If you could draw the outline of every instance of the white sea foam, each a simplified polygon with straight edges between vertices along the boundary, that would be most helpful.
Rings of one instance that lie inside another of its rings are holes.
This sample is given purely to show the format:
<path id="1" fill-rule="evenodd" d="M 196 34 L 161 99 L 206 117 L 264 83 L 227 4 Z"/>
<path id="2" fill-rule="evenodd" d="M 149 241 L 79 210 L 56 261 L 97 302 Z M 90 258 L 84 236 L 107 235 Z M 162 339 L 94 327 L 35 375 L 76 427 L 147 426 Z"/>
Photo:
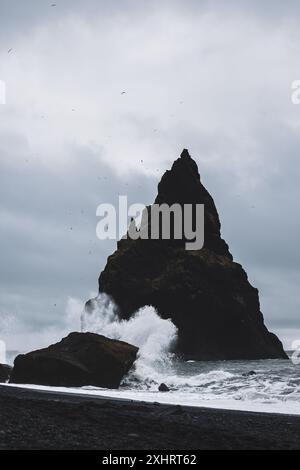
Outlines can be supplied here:
<path id="1" fill-rule="evenodd" d="M 31 388 L 48 389 L 73 393 L 82 393 L 90 395 L 175 404 L 242 410 L 300 414 L 300 367 L 287 360 L 235 361 L 204 362 L 192 361 L 179 361 L 171 352 L 177 337 L 177 329 L 171 321 L 160 318 L 154 308 L 149 306 L 138 310 L 128 321 L 119 319 L 117 307 L 107 295 L 100 295 L 92 301 L 89 310 L 82 314 L 82 330 L 99 333 L 115 339 L 126 341 L 140 348 L 135 366 L 124 380 L 119 390 L 108 390 L 95 387 L 69 388 L 25 386 Z M 169 386 L 170 393 L 158 392 L 158 385 L 163 382 Z"/>
<path id="2" fill-rule="evenodd" d="M 263 409 L 267 411 L 275 411 L 300 413 L 300 368 L 288 361 L 282 360 L 205 362 L 189 361 L 185 362 L 177 360 L 170 352 L 177 336 L 176 328 L 170 320 L 164 320 L 160 318 L 154 308 L 149 306 L 138 310 L 128 321 L 119 319 L 117 308 L 111 299 L 103 294 L 93 300 L 89 312 L 85 312 L 82 319 L 84 331 L 90 331 L 100 333 L 112 338 L 123 340 L 135 345 L 140 348 L 135 367 L 124 380 L 119 391 L 105 392 L 113 396 L 123 397 L 135 399 L 152 400 L 201 406 L 205 404 L 211 406 L 239 409 Z M 163 382 L 171 389 L 167 397 L 163 394 L 158 392 L 158 385 Z M 250 369 L 256 372 L 249 375 Z M 87 388 L 96 392 L 95 388 Z"/>
<path id="3" fill-rule="evenodd" d="M 300 404 L 299 400 L 282 402 L 282 401 L 273 402 L 265 400 L 239 399 L 229 399 L 223 396 L 211 395 L 210 398 L 202 396 L 196 393 L 189 393 L 181 391 L 173 391 L 168 393 L 145 390 L 122 389 L 116 390 L 110 390 L 93 387 L 70 388 L 60 387 L 53 387 L 37 385 L 26 385 L 2 384 L 3 386 L 23 388 L 38 390 L 53 391 L 64 393 L 85 395 L 102 398 L 112 398 L 152 402 L 158 402 L 168 404 L 175 404 L 180 405 L 221 409 L 250 411 L 287 414 L 300 415 Z"/>
<path id="4" fill-rule="evenodd" d="M 170 352 L 177 339 L 177 329 L 170 319 L 162 319 L 152 306 L 147 306 L 140 309 L 128 320 L 121 320 L 118 316 L 117 308 L 112 300 L 105 294 L 100 294 L 98 297 L 92 300 L 89 310 L 84 311 L 82 317 L 82 330 L 102 334 L 110 338 L 121 340 L 139 347 L 138 358 L 133 369 L 130 374 L 124 381 L 128 386 L 133 383 L 149 387 L 153 384 L 157 384 L 161 378 L 171 367 L 172 353 Z"/>

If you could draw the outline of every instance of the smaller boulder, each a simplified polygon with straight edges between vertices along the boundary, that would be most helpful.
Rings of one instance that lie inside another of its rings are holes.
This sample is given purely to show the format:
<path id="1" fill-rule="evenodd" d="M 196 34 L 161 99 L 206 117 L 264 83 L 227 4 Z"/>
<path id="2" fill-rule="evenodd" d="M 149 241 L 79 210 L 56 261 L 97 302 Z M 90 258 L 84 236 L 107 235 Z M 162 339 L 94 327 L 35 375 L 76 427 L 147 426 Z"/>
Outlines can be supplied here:
<path id="1" fill-rule="evenodd" d="M 12 367 L 6 364 L 0 364 L 0 383 L 5 383 L 9 380 L 10 374 L 11 376 Z"/>
<path id="2" fill-rule="evenodd" d="M 159 391 L 162 392 L 169 392 L 170 390 L 168 386 L 164 383 L 161 383 L 158 388 Z"/>
<path id="3" fill-rule="evenodd" d="M 118 388 L 123 378 L 131 368 L 137 356 L 138 348 L 128 343 L 108 338 L 104 336 L 92 333 L 81 333 L 73 332 L 59 342 L 46 348 L 17 356 L 14 362 L 14 367 L 10 379 L 10 383 L 34 384 L 53 386 L 72 387 L 78 387 L 90 385 L 105 388 Z"/>

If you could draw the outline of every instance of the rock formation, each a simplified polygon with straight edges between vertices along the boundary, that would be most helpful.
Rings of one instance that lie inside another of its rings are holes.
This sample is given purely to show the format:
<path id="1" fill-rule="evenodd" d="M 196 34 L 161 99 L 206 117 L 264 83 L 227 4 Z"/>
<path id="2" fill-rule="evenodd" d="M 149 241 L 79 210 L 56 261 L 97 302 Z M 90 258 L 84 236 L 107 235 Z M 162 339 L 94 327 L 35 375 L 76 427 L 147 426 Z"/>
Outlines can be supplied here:
<path id="1" fill-rule="evenodd" d="M 203 248 L 196 251 L 185 250 L 184 240 L 165 240 L 121 239 L 114 254 L 109 257 L 106 266 L 99 279 L 99 291 L 110 295 L 118 306 L 120 317 L 128 319 L 138 308 L 147 305 L 154 306 L 162 318 L 170 318 L 178 328 L 179 334 L 176 351 L 186 359 L 209 360 L 283 358 L 287 357 L 278 338 L 267 330 L 260 309 L 258 290 L 249 283 L 247 276 L 241 265 L 235 262 L 225 241 L 221 238 L 219 217 L 212 197 L 201 183 L 197 165 L 186 149 L 173 164 L 171 170 L 165 172 L 158 186 L 157 204 L 205 204 L 205 239 Z"/>
<path id="2" fill-rule="evenodd" d="M 0 364 L 0 383 L 4 383 L 7 382 L 10 376 L 12 369 L 12 367 L 6 364 Z"/>
<path id="3" fill-rule="evenodd" d="M 59 386 L 74 387 L 90 385 L 107 388 L 118 388 L 122 379 L 126 375 L 136 359 L 138 348 L 127 343 L 111 339 L 92 333 L 71 333 L 58 343 L 43 349 L 17 356 L 14 362 L 14 367 L 10 379 L 10 383 L 38 384 L 52 386 Z"/>
<path id="4" fill-rule="evenodd" d="M 158 388 L 158 391 L 163 392 L 169 392 L 170 390 L 168 386 L 164 383 L 161 383 Z"/>

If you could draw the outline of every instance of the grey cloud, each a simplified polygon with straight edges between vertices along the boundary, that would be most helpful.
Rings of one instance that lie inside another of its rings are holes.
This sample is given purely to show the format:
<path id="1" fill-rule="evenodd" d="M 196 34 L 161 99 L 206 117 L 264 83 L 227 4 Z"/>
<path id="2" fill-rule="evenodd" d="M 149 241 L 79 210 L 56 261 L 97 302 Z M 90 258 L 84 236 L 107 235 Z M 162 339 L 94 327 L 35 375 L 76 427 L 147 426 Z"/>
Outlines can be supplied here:
<path id="1" fill-rule="evenodd" d="M 96 206 L 102 202 L 110 202 L 116 205 L 118 194 L 128 194 L 129 203 L 138 200 L 147 204 L 152 200 L 155 189 L 155 182 L 153 178 L 132 173 L 126 177 L 117 177 L 112 169 L 88 148 L 78 149 L 73 160 L 81 162 L 75 173 L 52 174 L 42 165 L 32 164 L 30 160 L 22 161 L 15 169 L 8 164 L 1 166 L 0 189 L 0 209 L 2 228 L 0 235 L 1 255 L 0 281 L 1 285 L 1 314 L 8 313 L 18 318 L 26 331 L 62 323 L 64 319 L 65 300 L 70 296 L 88 300 L 91 291 L 96 291 L 98 274 L 103 268 L 106 258 L 115 249 L 116 241 L 101 241 L 96 238 Z"/>
<path id="2" fill-rule="evenodd" d="M 299 71 L 299 2 L 218 1 L 111 2 L 91 0 L 83 1 L 0 1 L 0 30 L 3 70 L 9 80 L 11 99 L 5 108 L 0 108 L 0 212 L 2 228 L 0 235 L 0 313 L 15 317 L 20 330 L 35 332 L 63 324 L 66 299 L 71 296 L 87 299 L 91 290 L 96 290 L 98 275 L 116 244 L 112 242 L 101 242 L 95 238 L 96 219 L 95 210 L 100 202 L 116 202 L 118 194 L 128 194 L 131 202 L 151 203 L 155 196 L 157 179 L 179 154 L 183 147 L 187 147 L 198 162 L 202 180 L 213 196 L 220 213 L 223 234 L 236 260 L 244 265 L 252 282 L 260 289 L 262 306 L 268 326 L 280 329 L 299 328 L 298 269 L 300 260 L 298 247 L 299 229 L 299 126 L 300 108 L 290 103 L 290 84 Z M 11 57 L 6 51 L 18 43 L 22 50 Z M 120 92 L 125 88 L 127 92 L 121 99 Z M 40 114 L 47 114 L 41 124 Z"/>

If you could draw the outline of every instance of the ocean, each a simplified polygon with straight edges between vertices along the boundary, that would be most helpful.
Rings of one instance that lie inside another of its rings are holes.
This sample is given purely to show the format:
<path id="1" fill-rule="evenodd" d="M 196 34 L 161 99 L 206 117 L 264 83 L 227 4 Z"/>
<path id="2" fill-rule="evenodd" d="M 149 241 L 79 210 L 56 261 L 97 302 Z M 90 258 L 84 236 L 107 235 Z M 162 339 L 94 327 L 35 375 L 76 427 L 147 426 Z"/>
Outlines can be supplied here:
<path id="1" fill-rule="evenodd" d="M 50 390 L 127 399 L 202 407 L 277 413 L 293 414 L 300 415 L 300 366 L 294 365 L 291 361 L 281 360 L 198 362 L 181 362 L 174 360 L 165 365 L 157 364 L 154 375 L 136 378 L 135 372 L 130 373 L 118 390 L 103 389 L 90 386 L 78 388 L 48 387 L 42 386 L 24 385 L 27 388 Z M 158 385 L 163 382 L 170 388 L 170 392 L 158 392 Z"/>
<path id="2" fill-rule="evenodd" d="M 124 379 L 118 390 L 103 389 L 90 386 L 78 388 L 67 388 L 24 385 L 29 388 L 44 389 L 128 399 L 184 405 L 239 410 L 293 414 L 300 414 L 300 367 L 291 360 L 219 361 L 179 361 L 172 352 L 177 336 L 177 330 L 171 320 L 162 320 L 151 306 L 142 308 L 128 321 L 120 320 L 117 315 L 117 309 L 111 299 L 103 294 L 94 300 L 93 311 L 84 312 L 82 318 L 82 330 L 94 332 L 116 339 L 126 341 L 139 347 L 138 358 L 133 368 Z M 169 388 L 170 392 L 158 392 L 158 386 L 164 382 Z"/>

